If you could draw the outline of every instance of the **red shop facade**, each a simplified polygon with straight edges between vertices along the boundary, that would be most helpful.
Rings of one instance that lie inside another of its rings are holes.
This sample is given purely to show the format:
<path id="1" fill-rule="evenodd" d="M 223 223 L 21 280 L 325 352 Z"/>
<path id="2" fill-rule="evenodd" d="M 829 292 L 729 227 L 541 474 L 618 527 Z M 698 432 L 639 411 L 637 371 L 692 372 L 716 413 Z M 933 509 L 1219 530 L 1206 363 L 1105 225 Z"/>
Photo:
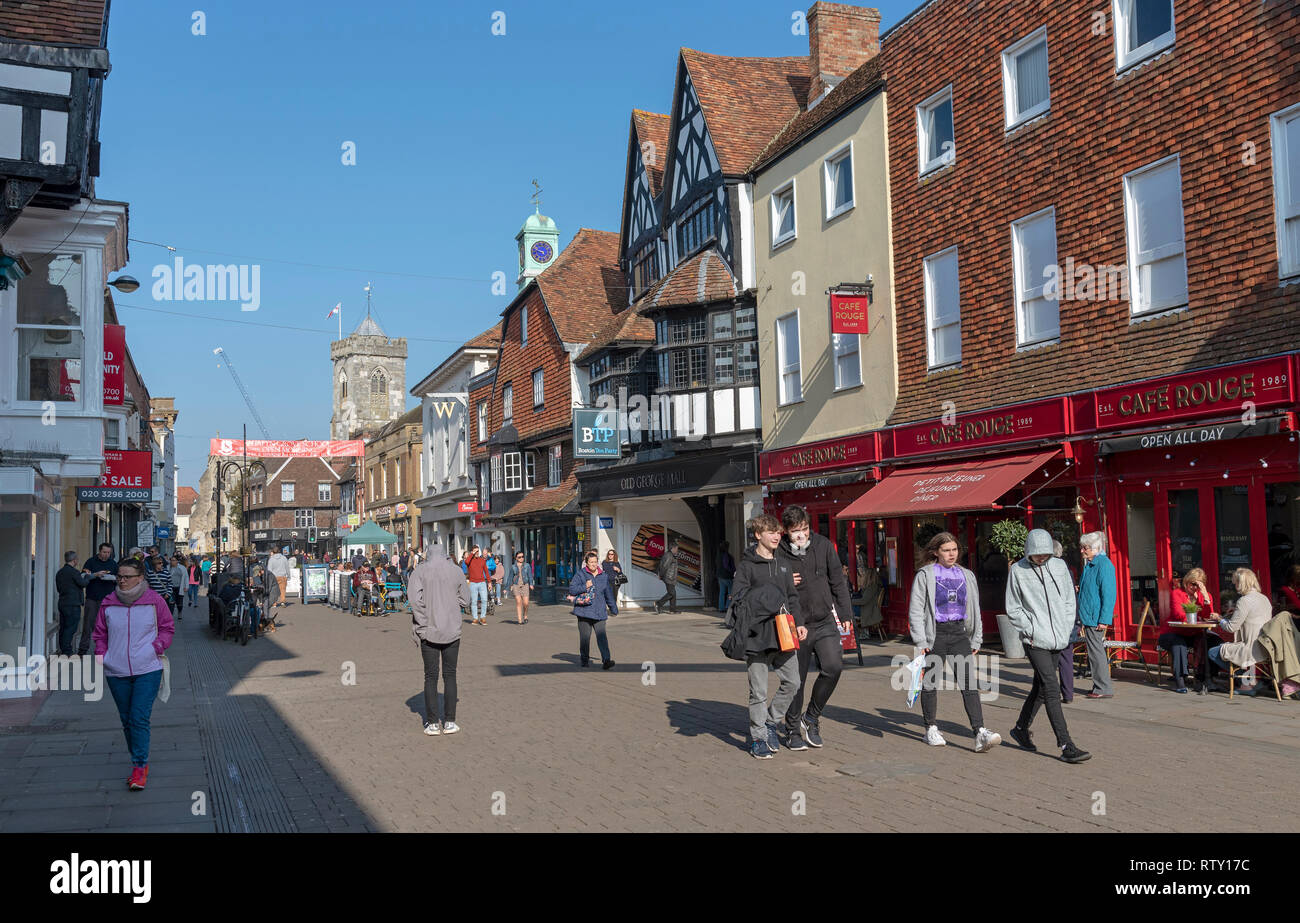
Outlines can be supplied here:
<path id="1" fill-rule="evenodd" d="M 992 544 L 993 526 L 1006 518 L 1049 531 L 1063 545 L 1065 561 L 1077 578 L 1082 564 L 1077 547 L 1079 534 L 1105 532 L 1119 587 L 1114 637 L 1135 640 L 1143 610 L 1151 604 L 1142 646 L 1149 651 L 1155 642 L 1155 620 L 1168 609 L 1171 582 L 1193 566 L 1203 567 L 1216 600 L 1226 600 L 1233 568 L 1251 566 L 1267 593 L 1275 594 L 1291 566 L 1300 562 L 1292 543 L 1300 533 L 1300 446 L 1296 434 L 1298 354 L 1289 354 L 1105 389 L 893 427 L 849 439 L 827 441 L 763 454 L 759 466 L 770 512 L 798 502 L 815 515 L 813 526 L 835 542 L 856 572 L 855 549 L 862 545 L 885 586 L 884 615 L 890 632 L 906 633 L 908 593 L 926 543 L 937 531 L 952 531 L 962 546 L 964 564 L 977 574 L 986 633 L 997 633 L 996 615 L 1003 612 L 1008 563 Z M 858 446 L 853 481 L 833 481 L 849 463 L 848 447 Z"/>

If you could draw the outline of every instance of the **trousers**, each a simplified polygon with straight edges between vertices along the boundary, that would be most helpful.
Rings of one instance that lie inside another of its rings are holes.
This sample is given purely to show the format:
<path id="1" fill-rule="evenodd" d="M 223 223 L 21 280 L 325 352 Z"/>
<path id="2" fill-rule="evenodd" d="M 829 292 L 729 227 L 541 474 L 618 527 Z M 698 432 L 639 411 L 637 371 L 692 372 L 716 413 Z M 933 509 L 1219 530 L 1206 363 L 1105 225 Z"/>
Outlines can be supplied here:
<path id="1" fill-rule="evenodd" d="M 471 604 L 470 609 L 471 619 L 481 619 L 486 618 L 488 600 L 486 583 L 480 582 L 469 582 Z"/>
<path id="2" fill-rule="evenodd" d="M 607 637 L 606 620 L 602 619 L 598 620 L 578 617 L 578 625 L 580 637 L 580 661 L 582 665 L 588 664 L 590 660 L 589 656 L 591 636 L 594 630 L 599 651 L 603 662 L 608 662 L 611 658 L 610 650 Z"/>
<path id="3" fill-rule="evenodd" d="M 767 722 L 782 722 L 800 686 L 798 660 L 794 652 L 771 651 L 763 654 L 748 654 L 746 658 L 749 689 L 749 717 L 751 740 L 767 740 Z M 767 695 L 769 672 L 775 672 L 781 681 L 769 709 Z"/>
<path id="4" fill-rule="evenodd" d="M 983 725 L 981 704 L 972 662 L 970 640 L 966 633 L 964 620 L 937 623 L 934 645 L 927 658 L 920 696 L 924 721 L 927 728 L 936 725 L 938 685 L 944 679 L 944 662 L 951 663 L 956 684 L 961 692 L 965 709 L 973 732 L 977 733 Z"/>
<path id="5" fill-rule="evenodd" d="M 74 647 L 77 631 L 81 624 L 83 607 L 72 602 L 72 604 L 59 604 L 59 654 L 67 656 L 74 654 Z"/>
<path id="6" fill-rule="evenodd" d="M 819 673 L 810 692 L 806 718 L 812 723 L 817 722 L 838 682 L 843 668 L 842 646 L 838 633 L 805 640 L 795 653 L 798 666 L 799 686 L 785 714 L 785 721 L 789 729 L 796 729 L 803 710 L 804 691 L 812 657 L 815 651 L 819 665 Z"/>
<path id="7" fill-rule="evenodd" d="M 427 723 L 439 722 L 438 699 L 438 683 L 440 666 L 444 685 L 443 710 L 443 721 L 455 721 L 458 700 L 457 677 L 457 666 L 460 638 L 445 644 L 435 644 L 421 639 L 420 647 L 424 669 L 424 699 Z"/>
<path id="8" fill-rule="evenodd" d="M 150 745 L 152 706 L 161 686 L 162 670 L 156 670 L 148 673 L 126 677 L 105 677 L 111 694 L 117 706 L 133 767 L 142 767 L 148 764 Z"/>
<path id="9" fill-rule="evenodd" d="M 1085 638 L 1092 679 L 1092 692 L 1100 694 L 1113 694 L 1113 687 L 1111 682 L 1110 669 L 1105 647 L 1105 633 L 1092 627 L 1085 626 L 1082 630 Z"/>
<path id="10" fill-rule="evenodd" d="M 1050 723 L 1059 747 L 1063 748 L 1071 742 L 1060 698 L 1060 692 L 1057 674 L 1057 663 L 1061 652 L 1026 646 L 1025 650 L 1034 672 L 1034 679 L 1017 721 L 1017 727 L 1028 730 L 1041 706 L 1046 706 Z"/>

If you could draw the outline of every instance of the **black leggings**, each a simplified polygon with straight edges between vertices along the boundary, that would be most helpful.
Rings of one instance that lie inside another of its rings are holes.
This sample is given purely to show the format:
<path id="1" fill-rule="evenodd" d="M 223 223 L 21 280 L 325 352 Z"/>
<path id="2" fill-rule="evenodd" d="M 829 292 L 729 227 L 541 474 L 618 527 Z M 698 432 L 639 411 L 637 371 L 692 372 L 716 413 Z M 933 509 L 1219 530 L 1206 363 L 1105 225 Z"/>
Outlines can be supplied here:
<path id="1" fill-rule="evenodd" d="M 590 642 L 591 634 L 594 628 L 598 647 L 603 662 L 607 662 L 611 659 L 609 646 L 606 631 L 606 621 L 578 617 L 578 624 L 580 635 L 580 661 L 584 666 L 589 662 Z"/>
<path id="2" fill-rule="evenodd" d="M 438 722 L 438 695 L 437 690 L 440 662 L 444 679 L 444 721 L 455 721 L 457 702 L 457 689 L 456 672 L 460 638 L 447 644 L 436 644 L 422 640 L 420 646 L 425 672 L 424 699 L 428 723 Z"/>
<path id="3" fill-rule="evenodd" d="M 1064 749 L 1071 741 L 1061 704 L 1057 670 L 1057 663 L 1061 652 L 1026 646 L 1025 650 L 1034 672 L 1033 684 L 1020 713 L 1017 725 L 1020 729 L 1028 730 L 1041 706 L 1045 705 L 1058 746 Z"/>
<path id="4" fill-rule="evenodd" d="M 838 632 L 833 635 L 824 635 L 815 639 L 810 638 L 802 642 L 797 652 L 800 685 L 786 714 L 787 727 L 795 729 L 803 711 L 804 693 L 812 656 L 816 653 L 820 669 L 810 694 L 807 717 L 812 724 L 817 722 L 837 684 L 843 669 L 842 645 Z"/>
<path id="5" fill-rule="evenodd" d="M 966 712 L 973 732 L 977 732 L 983 727 L 981 702 L 971 656 L 970 640 L 963 620 L 937 623 L 934 646 L 927 655 L 920 696 L 924 721 L 927 728 L 936 724 L 938 686 L 944 679 L 943 663 L 945 659 L 952 657 L 963 658 L 951 660 L 956 685 L 961 692 Z"/>

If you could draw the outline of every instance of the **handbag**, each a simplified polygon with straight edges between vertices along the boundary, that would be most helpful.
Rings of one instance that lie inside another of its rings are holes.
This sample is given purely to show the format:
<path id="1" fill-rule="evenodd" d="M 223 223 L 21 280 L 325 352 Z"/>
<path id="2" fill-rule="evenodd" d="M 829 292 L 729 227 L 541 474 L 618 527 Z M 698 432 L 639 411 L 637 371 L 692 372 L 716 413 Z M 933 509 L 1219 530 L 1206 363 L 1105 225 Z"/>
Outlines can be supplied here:
<path id="1" fill-rule="evenodd" d="M 834 607 L 832 607 L 831 612 L 836 624 L 840 637 L 842 651 L 847 652 L 853 652 L 857 650 L 858 646 L 854 626 L 852 620 L 841 620 L 838 615 Z"/>
<path id="2" fill-rule="evenodd" d="M 614 580 L 614 586 L 617 587 L 622 586 L 628 583 L 629 579 L 625 574 L 620 572 L 615 575 Z"/>
<path id="3" fill-rule="evenodd" d="M 775 621 L 778 641 L 782 652 L 794 651 L 799 649 L 799 643 L 794 618 L 784 606 L 775 616 Z"/>
<path id="4" fill-rule="evenodd" d="M 574 606 L 590 606 L 594 600 L 594 591 L 588 590 L 574 597 Z"/>

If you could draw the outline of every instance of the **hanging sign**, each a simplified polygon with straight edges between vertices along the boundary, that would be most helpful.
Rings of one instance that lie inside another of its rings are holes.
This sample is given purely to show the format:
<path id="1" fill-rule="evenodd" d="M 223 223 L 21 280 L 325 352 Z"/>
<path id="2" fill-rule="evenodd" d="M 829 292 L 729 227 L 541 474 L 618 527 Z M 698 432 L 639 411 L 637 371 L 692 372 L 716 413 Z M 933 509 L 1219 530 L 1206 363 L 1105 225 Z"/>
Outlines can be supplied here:
<path id="1" fill-rule="evenodd" d="M 457 503 L 457 513 L 476 513 L 479 511 L 477 501 L 462 501 Z"/>
<path id="2" fill-rule="evenodd" d="M 105 324 L 103 328 L 103 405 L 122 405 L 124 401 L 124 369 L 126 346 L 125 326 L 121 325 L 113 325 Z"/>
<path id="3" fill-rule="evenodd" d="M 214 438 L 210 440 L 210 455 L 225 457 L 243 456 L 247 448 L 247 456 L 265 458 L 340 457 L 360 457 L 364 455 L 364 442 L 360 440 L 325 441 L 294 440 L 249 440 Z"/>
<path id="4" fill-rule="evenodd" d="M 870 298 L 866 295 L 831 294 L 832 334 L 853 334 L 866 335 L 870 334 L 869 316 Z"/>
<path id="5" fill-rule="evenodd" d="M 105 469 L 98 487 L 77 487 L 77 501 L 84 502 L 148 503 L 153 500 L 152 472 L 153 468 L 153 455 L 152 451 L 104 449 Z"/>

